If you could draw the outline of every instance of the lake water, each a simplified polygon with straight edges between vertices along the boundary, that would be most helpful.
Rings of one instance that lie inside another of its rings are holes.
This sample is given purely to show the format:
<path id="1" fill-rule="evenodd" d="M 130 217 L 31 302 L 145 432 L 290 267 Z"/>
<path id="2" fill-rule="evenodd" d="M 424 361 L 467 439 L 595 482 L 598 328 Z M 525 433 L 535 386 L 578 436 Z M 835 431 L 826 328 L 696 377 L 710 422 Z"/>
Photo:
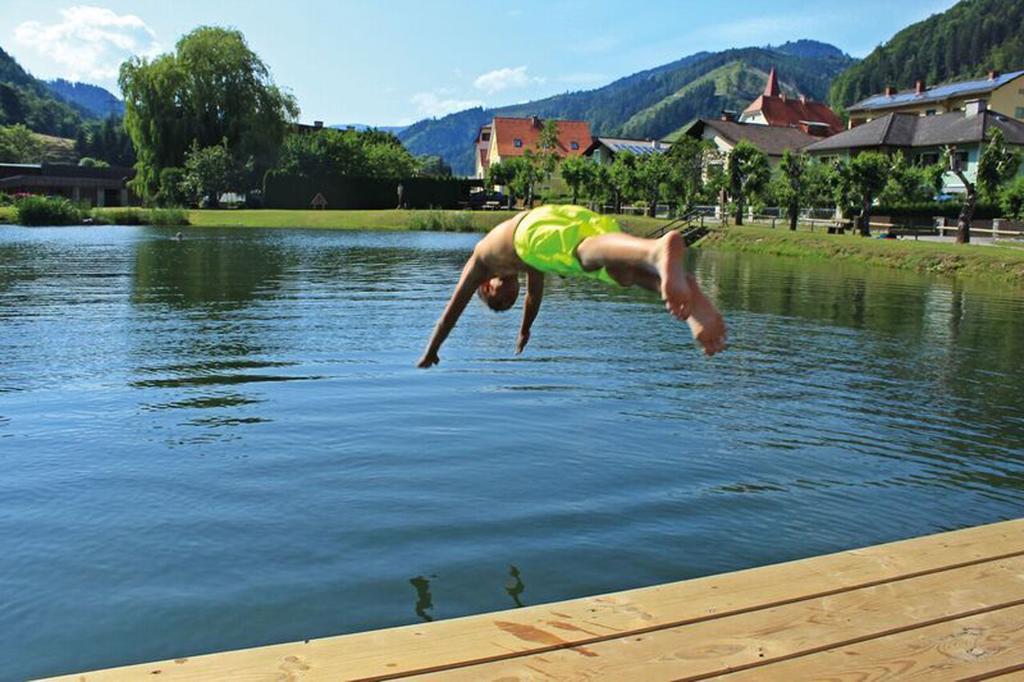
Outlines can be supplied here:
<path id="1" fill-rule="evenodd" d="M 709 362 L 648 294 L 577 281 L 550 281 L 530 346 L 521 358 L 513 355 L 520 310 L 499 316 L 473 301 L 431 371 L 413 369 L 476 235 L 188 229 L 182 242 L 169 229 L 0 227 L 0 679 L 15 679 L 345 633 L 514 607 L 678 580 L 1021 516 L 1024 509 L 1024 301 L 1018 292 L 969 288 L 908 274 L 819 262 L 709 253 L 696 256 L 698 278 L 723 309 L 731 329 L 731 349 Z"/>

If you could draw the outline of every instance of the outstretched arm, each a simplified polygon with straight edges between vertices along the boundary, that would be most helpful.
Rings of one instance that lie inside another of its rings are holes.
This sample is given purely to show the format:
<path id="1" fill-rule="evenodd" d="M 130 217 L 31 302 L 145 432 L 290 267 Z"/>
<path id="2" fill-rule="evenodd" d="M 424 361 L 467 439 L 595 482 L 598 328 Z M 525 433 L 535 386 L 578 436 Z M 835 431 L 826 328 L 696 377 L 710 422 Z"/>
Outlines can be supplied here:
<path id="1" fill-rule="evenodd" d="M 521 354 L 529 341 L 531 328 L 539 310 L 543 298 L 544 276 L 541 272 L 531 269 L 527 271 L 527 292 L 525 300 L 522 323 L 516 349 L 516 354 Z"/>
<path id="2" fill-rule="evenodd" d="M 436 325 L 425 352 L 416 365 L 421 368 L 427 368 L 439 362 L 438 351 L 464 310 L 473 293 L 486 278 L 488 272 L 475 252 L 465 265 L 455 290 L 442 315 Z"/>

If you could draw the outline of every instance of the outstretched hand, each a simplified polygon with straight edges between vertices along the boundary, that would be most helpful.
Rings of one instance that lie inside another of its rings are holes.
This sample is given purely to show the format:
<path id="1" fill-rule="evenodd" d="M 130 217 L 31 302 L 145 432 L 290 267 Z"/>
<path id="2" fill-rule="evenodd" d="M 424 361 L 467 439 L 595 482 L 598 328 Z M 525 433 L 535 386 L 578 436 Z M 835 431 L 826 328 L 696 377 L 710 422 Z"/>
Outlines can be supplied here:
<path id="1" fill-rule="evenodd" d="M 436 352 L 432 351 L 427 351 L 417 363 L 417 368 L 428 368 L 439 363 L 439 358 Z"/>
<path id="2" fill-rule="evenodd" d="M 527 332 L 521 332 L 519 335 L 516 348 L 516 354 L 518 355 L 522 353 L 526 346 L 530 338 L 530 334 L 527 330 Z"/>

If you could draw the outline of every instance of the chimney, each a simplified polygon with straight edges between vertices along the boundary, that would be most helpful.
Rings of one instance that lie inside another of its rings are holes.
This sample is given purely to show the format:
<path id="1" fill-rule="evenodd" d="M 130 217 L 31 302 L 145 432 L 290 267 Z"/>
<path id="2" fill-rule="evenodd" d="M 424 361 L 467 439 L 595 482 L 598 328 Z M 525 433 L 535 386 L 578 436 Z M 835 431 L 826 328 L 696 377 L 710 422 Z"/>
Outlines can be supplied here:
<path id="1" fill-rule="evenodd" d="M 737 115 L 735 111 L 723 110 L 721 114 L 720 120 L 730 122 L 735 122 Z"/>
<path id="2" fill-rule="evenodd" d="M 891 86 L 887 86 L 884 91 L 884 95 L 888 97 L 894 96 L 896 93 L 896 89 Z"/>
<path id="3" fill-rule="evenodd" d="M 965 114 L 965 118 L 970 118 L 978 116 L 987 110 L 987 102 L 983 99 L 974 99 L 966 101 L 964 110 Z"/>
<path id="4" fill-rule="evenodd" d="M 315 120 L 314 123 L 314 128 L 317 129 L 322 129 L 323 127 L 323 121 L 319 120 Z"/>
<path id="5" fill-rule="evenodd" d="M 780 97 L 782 101 L 787 101 L 787 96 L 785 92 L 784 91 L 780 93 Z"/>
<path id="6" fill-rule="evenodd" d="M 915 90 L 917 95 L 923 94 L 925 90 L 925 84 L 923 80 L 918 80 L 915 84 Z"/>
<path id="7" fill-rule="evenodd" d="M 808 100 L 807 99 L 806 95 L 802 94 L 799 95 L 799 100 L 801 103 L 806 105 Z"/>
<path id="8" fill-rule="evenodd" d="M 539 117 L 535 116 L 531 116 L 531 125 L 534 127 L 540 128 L 541 126 L 541 121 Z"/>
<path id="9" fill-rule="evenodd" d="M 993 81 L 1000 77 L 1001 75 L 1000 71 L 996 70 L 990 70 L 988 74 L 988 80 Z"/>

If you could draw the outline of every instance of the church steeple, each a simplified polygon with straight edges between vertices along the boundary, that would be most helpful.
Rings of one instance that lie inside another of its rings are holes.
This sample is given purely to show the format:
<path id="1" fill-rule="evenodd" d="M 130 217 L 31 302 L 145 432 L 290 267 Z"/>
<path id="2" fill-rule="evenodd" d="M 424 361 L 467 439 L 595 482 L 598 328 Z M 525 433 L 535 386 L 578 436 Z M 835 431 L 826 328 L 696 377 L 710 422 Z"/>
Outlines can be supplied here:
<path id="1" fill-rule="evenodd" d="M 779 86 L 775 67 L 772 66 L 763 95 L 770 97 L 779 97 Z"/>

